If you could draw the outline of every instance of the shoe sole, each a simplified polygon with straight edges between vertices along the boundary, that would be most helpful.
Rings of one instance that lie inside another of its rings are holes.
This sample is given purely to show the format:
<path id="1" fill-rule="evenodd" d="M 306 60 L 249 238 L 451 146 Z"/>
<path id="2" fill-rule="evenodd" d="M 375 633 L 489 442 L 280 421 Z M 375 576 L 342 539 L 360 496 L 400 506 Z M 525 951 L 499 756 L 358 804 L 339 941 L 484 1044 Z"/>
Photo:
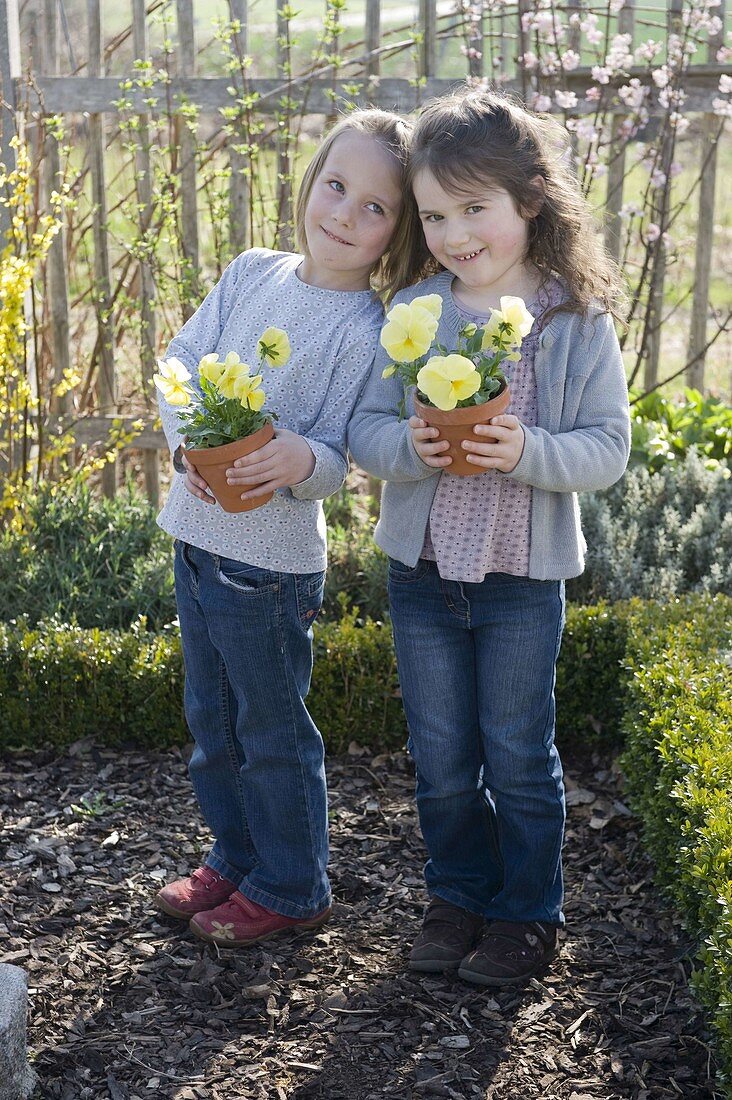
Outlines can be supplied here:
<path id="1" fill-rule="evenodd" d="M 438 973 L 457 970 L 460 964 L 458 960 L 452 963 L 436 960 L 428 960 L 414 961 L 410 960 L 408 963 L 408 969 L 414 971 L 428 973 Z"/>
<path id="2" fill-rule="evenodd" d="M 532 978 L 542 975 L 547 969 L 552 960 L 556 957 L 558 951 L 554 950 L 551 954 L 547 956 L 529 972 L 520 976 L 512 977 L 506 977 L 487 975 L 477 971 L 473 971 L 459 966 L 458 977 L 471 983 L 484 986 L 503 987 L 516 987 L 524 985 Z"/>
<path id="3" fill-rule="evenodd" d="M 237 947 L 248 946 L 277 937 L 284 934 L 316 929 L 327 923 L 331 916 L 330 912 L 327 915 L 313 920 L 277 929 L 255 937 L 240 940 L 222 939 L 212 935 L 190 921 L 189 928 L 197 937 L 221 947 Z"/>

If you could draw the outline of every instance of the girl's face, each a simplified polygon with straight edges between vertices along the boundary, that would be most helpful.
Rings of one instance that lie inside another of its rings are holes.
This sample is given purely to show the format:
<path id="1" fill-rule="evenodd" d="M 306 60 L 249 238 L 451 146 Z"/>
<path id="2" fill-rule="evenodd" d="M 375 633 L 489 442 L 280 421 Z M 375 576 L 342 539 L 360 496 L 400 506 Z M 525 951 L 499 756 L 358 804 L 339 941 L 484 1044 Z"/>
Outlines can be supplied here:
<path id="1" fill-rule="evenodd" d="M 533 288 L 534 279 L 526 262 L 529 223 L 519 214 L 509 193 L 502 188 L 476 184 L 469 193 L 446 191 L 429 170 L 424 168 L 414 179 L 413 189 L 427 245 L 433 256 L 459 279 L 455 290 L 471 301 L 492 308 L 497 307 L 502 294 L 526 294 Z"/>
<path id="2" fill-rule="evenodd" d="M 401 172 L 397 161 L 377 139 L 354 130 L 343 133 L 334 141 L 322 169 L 314 181 L 305 211 L 304 224 L 309 255 L 305 257 L 301 270 L 303 280 L 326 289 L 359 290 L 368 289 L 370 276 L 389 244 L 395 230 L 401 207 Z"/>

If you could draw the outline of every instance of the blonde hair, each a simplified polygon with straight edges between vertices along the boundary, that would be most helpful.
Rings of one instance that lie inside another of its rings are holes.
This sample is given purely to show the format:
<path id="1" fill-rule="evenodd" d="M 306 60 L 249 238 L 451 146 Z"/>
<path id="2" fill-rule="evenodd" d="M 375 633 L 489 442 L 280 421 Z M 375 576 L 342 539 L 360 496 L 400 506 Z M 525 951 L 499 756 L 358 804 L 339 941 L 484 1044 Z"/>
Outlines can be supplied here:
<path id="1" fill-rule="evenodd" d="M 567 300 L 546 315 L 562 310 L 585 314 L 592 302 L 619 319 L 624 295 L 619 269 L 602 247 L 590 207 L 568 165 L 568 136 L 563 126 L 549 116 L 534 114 L 503 93 L 466 87 L 432 102 L 421 112 L 413 131 L 408 173 L 410 185 L 418 173 L 427 169 L 443 188 L 468 192 L 477 185 L 498 187 L 509 193 L 519 214 L 528 221 L 527 260 L 547 276 L 554 274 L 563 279 L 569 293 Z"/>
<path id="2" fill-rule="evenodd" d="M 411 191 L 407 184 L 407 166 L 412 124 L 394 113 L 372 108 L 355 110 L 344 117 L 328 132 L 303 174 L 295 205 L 295 226 L 297 246 L 304 255 L 309 255 L 305 230 L 305 214 L 315 181 L 319 175 L 337 138 L 343 134 L 354 131 L 374 138 L 392 155 L 399 168 L 402 197 L 402 203 L 395 231 L 387 249 L 372 273 L 372 285 L 387 301 L 396 290 L 417 280 L 428 256 Z"/>

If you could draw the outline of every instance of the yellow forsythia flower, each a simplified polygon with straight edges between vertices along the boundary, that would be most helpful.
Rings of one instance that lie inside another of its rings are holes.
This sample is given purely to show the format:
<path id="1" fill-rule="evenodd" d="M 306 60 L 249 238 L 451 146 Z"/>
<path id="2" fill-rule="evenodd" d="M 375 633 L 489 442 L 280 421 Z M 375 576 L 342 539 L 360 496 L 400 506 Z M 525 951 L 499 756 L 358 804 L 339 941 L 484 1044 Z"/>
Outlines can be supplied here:
<path id="1" fill-rule="evenodd" d="M 291 354 L 291 348 L 289 339 L 286 333 L 281 329 L 270 327 L 265 330 L 258 342 L 258 348 L 261 359 L 273 367 L 281 366 L 287 363 Z"/>
<path id="2" fill-rule="evenodd" d="M 380 341 L 392 360 L 404 363 L 412 362 L 428 352 L 437 330 L 438 320 L 430 311 L 413 302 L 409 304 L 401 303 L 393 307 L 387 316 L 387 322 L 382 330 Z"/>
<path id="3" fill-rule="evenodd" d="M 158 372 L 153 375 L 154 383 L 169 404 L 180 407 L 190 404 L 191 394 L 190 388 L 186 384 L 191 378 L 190 372 L 186 368 L 176 357 L 166 360 L 157 360 Z"/>
<path id="4" fill-rule="evenodd" d="M 438 408 L 444 411 L 454 409 L 459 401 L 464 400 L 474 395 L 480 388 L 481 378 L 472 361 L 466 357 L 456 353 L 445 356 L 433 356 L 417 374 L 417 384 L 420 391 Z"/>

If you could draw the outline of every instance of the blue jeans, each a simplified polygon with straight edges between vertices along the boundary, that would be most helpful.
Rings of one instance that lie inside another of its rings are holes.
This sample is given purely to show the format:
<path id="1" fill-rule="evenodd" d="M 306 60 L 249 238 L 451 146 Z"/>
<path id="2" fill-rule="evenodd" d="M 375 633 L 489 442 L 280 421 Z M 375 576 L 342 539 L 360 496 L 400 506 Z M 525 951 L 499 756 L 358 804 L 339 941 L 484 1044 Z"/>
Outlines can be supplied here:
<path id="1" fill-rule="evenodd" d="M 495 573 L 476 583 L 441 580 L 435 563 L 421 558 L 415 569 L 390 559 L 389 594 L 399 675 L 417 776 L 416 796 L 422 832 L 429 856 L 424 872 L 429 893 L 490 919 L 563 923 L 561 853 L 565 816 L 562 769 L 554 741 L 555 720 L 554 681 L 564 617 L 564 586 L 562 581 L 538 581 Z"/>
<path id="2" fill-rule="evenodd" d="M 327 807 L 323 741 L 304 704 L 312 673 L 312 625 L 322 605 L 324 574 L 288 574 L 263 569 L 221 557 L 177 541 L 175 556 L 175 584 L 185 667 L 185 713 L 196 744 L 188 768 L 201 811 L 216 841 L 205 863 L 238 886 L 243 895 L 275 912 L 294 918 L 313 916 L 329 905 Z"/>

